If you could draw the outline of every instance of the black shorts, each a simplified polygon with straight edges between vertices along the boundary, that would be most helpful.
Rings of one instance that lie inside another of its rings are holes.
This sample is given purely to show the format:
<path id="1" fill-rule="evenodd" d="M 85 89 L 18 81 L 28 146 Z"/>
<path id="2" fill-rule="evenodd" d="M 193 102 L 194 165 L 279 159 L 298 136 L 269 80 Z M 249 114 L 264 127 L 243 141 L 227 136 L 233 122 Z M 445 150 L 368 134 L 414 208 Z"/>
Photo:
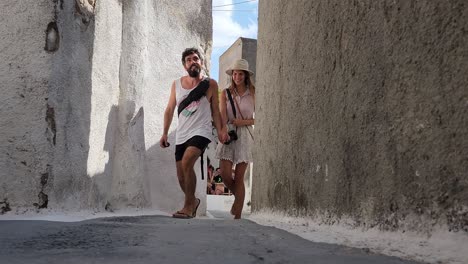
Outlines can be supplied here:
<path id="1" fill-rule="evenodd" d="M 188 140 L 184 143 L 182 144 L 176 145 L 175 152 L 175 157 L 176 161 L 178 161 L 182 160 L 184 154 L 187 148 L 187 147 L 192 146 L 196 147 L 202 151 L 206 150 L 205 149 L 211 141 L 211 140 L 201 136 L 194 136 Z"/>

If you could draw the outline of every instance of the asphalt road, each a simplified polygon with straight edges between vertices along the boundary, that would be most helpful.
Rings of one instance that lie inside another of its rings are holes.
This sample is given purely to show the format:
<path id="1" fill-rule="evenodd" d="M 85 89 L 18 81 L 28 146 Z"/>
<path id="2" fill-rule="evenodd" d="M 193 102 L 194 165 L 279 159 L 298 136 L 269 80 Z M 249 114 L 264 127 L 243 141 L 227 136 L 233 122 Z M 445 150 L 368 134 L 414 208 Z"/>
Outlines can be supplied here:
<path id="1" fill-rule="evenodd" d="M 360 264 L 373 263 L 386 264 L 417 263 L 393 257 L 372 254 L 363 250 L 328 244 L 312 242 L 276 228 L 262 226 L 247 220 L 241 220 L 198 218 L 185 220 L 162 216 L 140 216 L 136 217 L 120 217 L 104 218 L 75 222 L 25 221 L 0 221 L 0 263 L 10 264 L 19 263 L 63 263 L 68 264 L 81 263 L 201 263 L 205 264 L 214 263 L 218 264 L 243 263 L 312 263 L 329 264 L 333 263 Z"/>

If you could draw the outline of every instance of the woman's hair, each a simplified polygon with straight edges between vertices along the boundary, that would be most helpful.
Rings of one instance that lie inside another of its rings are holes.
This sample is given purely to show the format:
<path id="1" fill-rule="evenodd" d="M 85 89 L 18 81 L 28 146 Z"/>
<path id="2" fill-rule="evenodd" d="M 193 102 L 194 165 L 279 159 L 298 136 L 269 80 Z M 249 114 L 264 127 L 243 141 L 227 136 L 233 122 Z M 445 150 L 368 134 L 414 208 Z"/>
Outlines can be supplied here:
<path id="1" fill-rule="evenodd" d="M 244 80 L 246 88 L 250 88 L 251 92 L 251 93 L 255 94 L 255 86 L 252 81 L 251 78 L 250 73 L 247 71 L 243 70 L 245 78 L 245 80 Z M 233 88 L 237 87 L 236 86 L 235 82 L 233 81 L 232 74 L 230 77 L 231 86 L 229 87 Z"/>

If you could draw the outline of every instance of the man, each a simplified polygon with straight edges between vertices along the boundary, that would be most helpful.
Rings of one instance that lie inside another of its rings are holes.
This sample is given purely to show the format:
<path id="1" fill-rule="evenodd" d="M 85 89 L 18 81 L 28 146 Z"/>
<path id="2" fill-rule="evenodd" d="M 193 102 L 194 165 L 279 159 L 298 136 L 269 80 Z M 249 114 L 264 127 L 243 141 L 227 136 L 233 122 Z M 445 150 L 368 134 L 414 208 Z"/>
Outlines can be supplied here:
<path id="1" fill-rule="evenodd" d="M 212 120 L 213 120 L 217 131 L 220 142 L 224 143 L 228 138 L 226 127 L 222 125 L 219 109 L 218 96 L 218 86 L 215 80 L 204 78 L 201 74 L 203 60 L 199 51 L 195 48 L 187 48 L 182 54 L 182 63 L 188 75 L 176 80 L 172 83 L 170 97 L 164 115 L 164 129 L 163 134 L 160 140 L 160 145 L 163 149 L 169 146 L 168 139 L 168 131 L 177 105 L 179 116 L 177 128 L 175 157 L 176 161 L 177 175 L 180 186 L 185 195 L 185 201 L 182 209 L 172 215 L 176 218 L 192 218 L 196 216 L 196 212 L 200 203 L 199 199 L 195 197 L 196 177 L 194 169 L 194 165 L 196 161 L 210 142 L 212 130 Z M 200 90 L 205 83 L 203 95 L 199 99 L 187 102 L 188 95 L 193 91 Z"/>

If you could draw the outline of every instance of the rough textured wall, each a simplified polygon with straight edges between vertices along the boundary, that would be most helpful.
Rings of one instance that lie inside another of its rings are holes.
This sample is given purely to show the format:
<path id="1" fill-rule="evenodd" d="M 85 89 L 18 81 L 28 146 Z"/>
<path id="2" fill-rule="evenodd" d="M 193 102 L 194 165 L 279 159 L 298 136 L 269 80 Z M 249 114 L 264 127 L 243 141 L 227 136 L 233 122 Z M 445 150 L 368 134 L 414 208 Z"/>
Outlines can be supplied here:
<path id="1" fill-rule="evenodd" d="M 294 214 L 305 214 L 319 217 L 328 223 L 350 218 L 358 225 L 380 227 L 384 229 L 408 229 L 429 231 L 437 224 L 448 230 L 468 230 L 468 6 L 465 1 L 312 1 L 302 0 L 286 4 L 282 1 L 260 1 L 257 67 L 256 141 L 253 192 L 253 210 L 270 208 Z"/>
<path id="2" fill-rule="evenodd" d="M 58 0 L 0 4 L 1 20 L 6 27 L 2 28 L 1 57 L 6 65 L 1 64 L 0 78 L 5 96 L 2 100 L 0 170 L 0 208 L 57 208 L 77 210 L 93 208 L 110 210 L 125 207 L 150 207 L 171 211 L 177 209 L 184 200 L 176 179 L 173 149 L 162 151 L 157 144 L 162 131 L 163 113 L 169 96 L 171 81 L 185 73 L 179 57 L 186 47 L 197 46 L 210 55 L 212 34 L 211 1 L 204 0 L 192 1 L 181 8 L 177 1 L 126 1 Z M 204 185 L 199 183 L 198 196 L 204 195 Z"/>
<path id="3" fill-rule="evenodd" d="M 51 71 L 51 55 L 46 50 L 46 33 L 49 23 L 54 22 L 54 14 L 55 4 L 49 0 L 30 0 L 28 1 L 8 1 L 0 3 L 0 34 L 1 38 L 0 45 L 0 85 L 1 89 L 0 104 L 0 201 L 0 212 L 9 205 L 31 206 L 35 203 L 43 205 L 43 201 L 39 196 L 42 191 L 41 177 L 48 175 L 53 134 L 48 128 L 47 119 L 52 113 L 48 109 L 48 90 Z M 42 16 L 31 16 L 31 7 Z M 49 28 L 54 28 L 53 23 Z"/>
<path id="4" fill-rule="evenodd" d="M 94 36 L 95 24 L 94 17 L 88 17 L 81 13 L 80 6 L 74 1 L 60 1 L 55 8 L 57 28 L 59 33 L 60 45 L 57 50 L 49 54 L 51 58 L 51 68 L 50 83 L 48 91 L 49 103 L 48 128 L 49 132 L 54 139 L 51 145 L 52 152 L 47 182 L 44 182 L 45 193 L 48 197 L 48 208 L 62 208 L 76 209 L 87 208 L 92 204 L 93 196 L 89 192 L 93 186 L 91 178 L 87 173 L 89 149 L 92 141 L 90 137 L 91 105 L 93 92 L 92 79 Z M 40 14 L 29 13 L 31 16 Z"/>
<path id="5" fill-rule="evenodd" d="M 90 198 L 82 199 L 85 207 L 101 207 L 107 205 L 108 209 L 117 207 L 116 197 L 120 191 L 114 187 L 118 181 L 113 172 L 114 162 L 120 162 L 115 159 L 114 148 L 118 141 L 117 136 L 118 127 L 122 126 L 118 122 L 120 92 L 121 88 L 120 74 L 123 40 L 123 8 L 120 0 L 112 0 L 110 1 L 97 1 L 95 6 L 94 21 L 94 38 L 92 51 L 91 86 L 92 95 L 90 99 L 89 145 L 86 168 L 86 175 L 83 170 L 84 179 L 90 179 L 91 185 L 83 190 L 85 195 Z M 132 199 L 123 199 L 119 202 L 124 203 Z"/>

